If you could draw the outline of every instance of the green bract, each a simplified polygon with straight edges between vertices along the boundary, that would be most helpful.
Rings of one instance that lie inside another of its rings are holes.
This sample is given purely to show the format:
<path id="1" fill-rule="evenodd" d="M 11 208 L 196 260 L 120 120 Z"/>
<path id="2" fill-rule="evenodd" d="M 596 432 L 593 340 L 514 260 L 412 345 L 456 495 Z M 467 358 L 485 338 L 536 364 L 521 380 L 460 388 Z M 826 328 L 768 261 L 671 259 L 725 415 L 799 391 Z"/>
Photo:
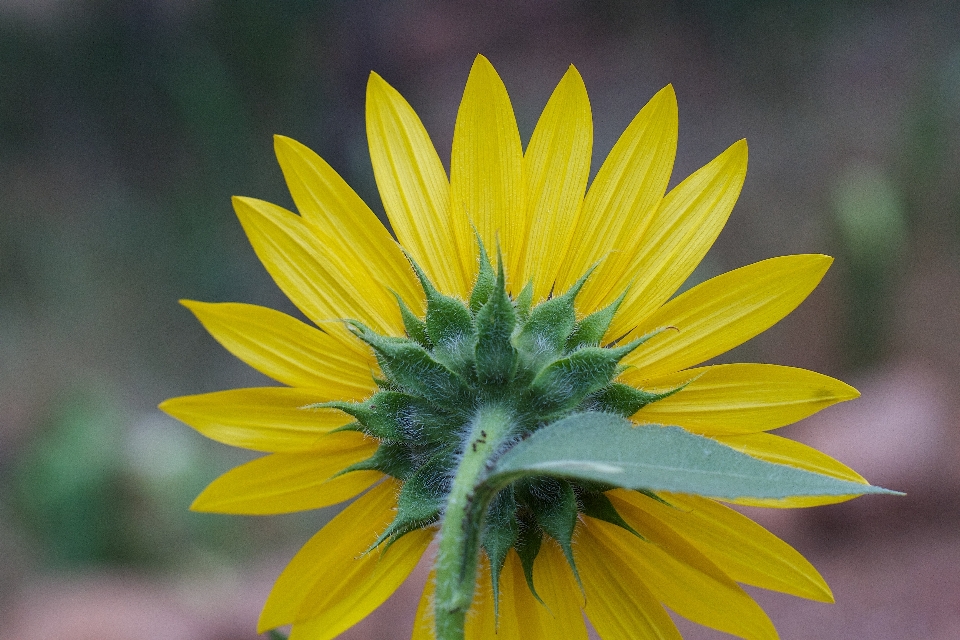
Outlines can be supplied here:
<path id="1" fill-rule="evenodd" d="M 467 304 L 441 293 L 411 259 L 427 299 L 426 317 L 420 320 L 397 296 L 408 338 L 381 336 L 357 321 L 347 321 L 353 333 L 373 348 L 384 377 L 377 382 L 381 389 L 365 402 L 338 402 L 316 405 L 340 409 L 357 420 L 343 429 L 360 431 L 380 441 L 375 455 L 343 471 L 374 469 L 403 481 L 396 518 L 376 543 L 391 543 L 407 532 L 437 523 L 446 505 L 457 467 L 466 449 L 486 444 L 487 432 L 480 430 L 478 440 L 472 427 L 478 414 L 496 407 L 507 420 L 507 427 L 497 435 L 491 461 L 541 428 L 574 413 L 592 412 L 629 417 L 641 408 L 676 391 L 654 395 L 613 381 L 622 369 L 619 361 L 658 331 L 621 345 L 600 345 L 620 301 L 577 321 L 573 302 L 589 275 L 589 271 L 569 291 L 531 307 L 531 288 L 527 286 L 514 298 L 508 295 L 502 263 L 495 273 L 481 244 L 480 272 Z M 521 478 L 499 491 L 487 510 L 481 542 L 491 561 L 494 590 L 508 550 L 515 546 L 532 590 L 532 565 L 545 534 L 557 540 L 574 570 L 571 540 L 579 512 L 630 529 L 603 494 L 611 485 L 543 476 Z"/>

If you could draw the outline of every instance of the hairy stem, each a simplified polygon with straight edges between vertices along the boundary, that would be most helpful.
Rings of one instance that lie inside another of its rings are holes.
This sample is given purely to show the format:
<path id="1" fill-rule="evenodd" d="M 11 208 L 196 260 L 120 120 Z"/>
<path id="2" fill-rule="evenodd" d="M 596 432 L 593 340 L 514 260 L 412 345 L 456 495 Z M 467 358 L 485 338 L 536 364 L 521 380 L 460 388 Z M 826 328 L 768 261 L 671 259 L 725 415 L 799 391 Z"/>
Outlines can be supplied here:
<path id="1" fill-rule="evenodd" d="M 490 405 L 479 410 L 471 425 L 471 431 L 458 466 L 443 518 L 436 562 L 435 622 L 437 640 L 463 640 L 465 616 L 473 600 L 480 547 L 480 539 L 487 508 L 496 491 L 483 486 L 484 477 L 505 440 L 509 438 L 513 423 L 511 411 L 499 405 Z"/>

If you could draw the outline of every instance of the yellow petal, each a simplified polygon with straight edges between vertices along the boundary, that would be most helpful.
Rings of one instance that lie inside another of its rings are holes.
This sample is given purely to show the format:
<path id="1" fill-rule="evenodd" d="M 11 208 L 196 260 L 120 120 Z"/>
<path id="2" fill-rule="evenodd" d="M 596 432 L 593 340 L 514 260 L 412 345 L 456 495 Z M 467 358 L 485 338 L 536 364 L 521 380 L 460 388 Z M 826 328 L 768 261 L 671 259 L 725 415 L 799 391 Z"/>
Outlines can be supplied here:
<path id="1" fill-rule="evenodd" d="M 582 614 L 580 610 L 583 603 L 582 595 L 560 546 L 553 539 L 546 538 L 534 563 L 534 585 L 544 604 L 536 603 L 532 599 L 524 605 L 527 611 L 536 611 L 543 639 L 562 638 L 566 640 L 587 640 L 588 635 Z M 515 580 L 519 580 L 516 591 L 524 590 L 530 596 L 521 570 L 515 572 Z"/>
<path id="2" fill-rule="evenodd" d="M 601 521 L 589 521 L 589 527 L 594 535 L 619 562 L 641 575 L 644 583 L 658 600 L 675 612 L 699 624 L 753 640 L 776 639 L 777 634 L 770 620 L 756 602 L 714 564 L 681 537 L 642 511 L 611 496 L 611 500 L 623 518 L 647 540 L 641 540 L 620 527 Z"/>
<path id="3" fill-rule="evenodd" d="M 582 202 L 590 168 L 593 132 L 589 100 L 581 76 L 571 65 L 548 102 L 537 124 L 523 159 L 523 169 L 528 225 L 528 238 L 520 271 L 513 279 L 521 286 L 532 279 L 534 290 L 534 303 L 545 299 L 551 290 L 565 253 L 572 237 Z"/>
<path id="4" fill-rule="evenodd" d="M 669 616 L 650 591 L 642 578 L 636 565 L 625 559 L 609 548 L 596 521 L 588 519 L 578 526 L 579 537 L 574 548 L 576 563 L 583 582 L 586 598 L 585 612 L 602 640 L 632 640 L 637 638 L 683 640 Z"/>
<path id="5" fill-rule="evenodd" d="M 347 467 L 370 457 L 377 450 L 377 442 L 354 432 L 331 433 L 319 441 L 313 450 L 294 453 L 275 453 L 239 466 L 220 476 L 204 489 L 191 506 L 194 511 L 257 515 L 280 514 L 314 509 L 338 503 L 354 497 L 383 477 L 382 473 L 374 471 L 355 471 L 334 478 L 333 476 Z"/>
<path id="6" fill-rule="evenodd" d="M 605 298 L 596 305 L 605 306 L 627 289 L 627 294 L 607 334 L 611 340 L 621 336 L 665 302 L 687 279 L 713 244 L 726 222 L 739 196 L 746 175 L 748 151 L 746 141 L 742 139 L 688 178 L 666 195 L 635 249 L 623 256 L 630 261 L 623 265 L 618 279 L 611 278 Z"/>
<path id="7" fill-rule="evenodd" d="M 465 640 L 485 640 L 495 637 L 500 640 L 505 637 L 519 639 L 512 619 L 506 623 L 511 626 L 498 628 L 494 608 L 488 556 L 482 551 L 478 559 L 476 587 L 472 604 L 465 621 Z M 418 606 L 411 640 L 436 640 L 435 624 L 435 604 L 434 597 L 436 586 L 436 570 L 432 570 L 429 575 Z M 501 613 L 505 602 L 504 579 L 501 575 Z M 538 636 L 523 636 L 524 640 Z M 512 595 L 512 581 L 509 587 Z"/>
<path id="8" fill-rule="evenodd" d="M 589 189 L 572 236 L 575 240 L 569 247 L 557 279 L 556 290 L 563 293 L 595 263 L 602 261 L 578 298 L 578 308 L 586 314 L 599 307 L 606 294 L 623 273 L 652 219 L 666 190 L 676 153 L 678 123 L 676 97 L 672 86 L 668 85 L 654 96 L 641 110 L 622 134 L 599 170 Z"/>
<path id="9" fill-rule="evenodd" d="M 689 542 L 735 581 L 823 602 L 832 602 L 833 598 L 829 587 L 814 567 L 798 552 L 786 543 L 747 517 L 713 500 L 697 496 L 666 493 L 659 494 L 669 505 L 634 491 L 618 489 L 607 494 L 642 510 L 658 521 L 656 526 L 669 527 Z"/>
<path id="10" fill-rule="evenodd" d="M 762 332 L 791 312 L 818 284 L 832 261 L 827 255 L 794 255 L 769 259 L 734 270 L 706 281 L 670 301 L 646 319 L 631 333 L 631 337 L 639 336 L 658 328 L 675 327 L 654 337 L 625 358 L 623 363 L 637 368 L 636 377 L 646 379 L 683 369 L 723 353 Z"/>
<path id="11" fill-rule="evenodd" d="M 328 640 L 338 636 L 365 617 L 384 602 L 402 584 L 417 565 L 433 538 L 434 530 L 421 529 L 405 535 L 383 552 L 375 551 L 357 559 L 351 559 L 349 566 L 343 568 L 349 575 L 329 573 L 331 579 L 321 579 L 307 596 L 298 616 L 311 616 L 294 624 L 288 640 Z M 323 611 L 319 616 L 312 616 L 315 611 Z"/>
<path id="12" fill-rule="evenodd" d="M 423 312 L 423 293 L 406 258 L 397 244 L 367 205 L 325 161 L 305 146 L 285 136 L 275 136 L 275 150 L 293 199 L 304 220 L 328 249 L 340 249 L 366 270 L 370 278 L 385 288 L 396 292 L 418 313 Z"/>
<path id="13" fill-rule="evenodd" d="M 744 435 L 713 437 L 719 442 L 754 457 L 770 462 L 788 465 L 846 480 L 867 484 L 866 480 L 852 469 L 824 453 L 796 441 L 766 433 L 756 433 Z M 846 496 L 798 497 L 779 499 L 755 499 L 747 498 L 725 501 L 740 505 L 779 508 L 792 508 L 814 506 L 837 503 L 857 497 L 856 494 Z"/>
<path id="14" fill-rule="evenodd" d="M 473 235 L 466 217 L 460 209 L 451 209 L 449 184 L 446 173 L 428 134 L 414 111 L 397 91 L 373 72 L 368 82 L 366 109 L 367 133 L 374 173 L 385 210 L 399 241 L 440 290 L 450 295 L 468 296 L 476 267 L 473 263 Z M 464 246 L 470 250 L 469 257 L 458 257 Z"/>
<path id="15" fill-rule="evenodd" d="M 388 477 L 385 481 L 349 505 L 318 532 L 300 549 L 275 582 L 261 613 L 258 625 L 258 633 L 300 620 L 298 614 L 308 594 L 319 581 L 330 581 L 332 589 L 349 573 L 349 569 L 391 521 L 396 507 L 400 483 Z M 378 559 L 379 550 L 363 557 Z"/>
<path id="16" fill-rule="evenodd" d="M 523 640 L 542 637 L 534 633 L 522 633 L 518 623 L 514 590 L 513 571 L 514 564 L 508 559 L 516 552 L 510 551 L 500 577 L 500 589 L 499 620 L 496 613 L 489 567 L 489 561 L 485 553 L 480 555 L 477 576 L 477 583 L 473 602 L 466 618 L 464 640 Z"/>
<path id="17" fill-rule="evenodd" d="M 378 332 L 402 336 L 403 326 L 395 299 L 385 287 L 373 280 L 341 240 L 334 240 L 332 244 L 323 244 L 312 229 L 297 215 L 273 204 L 251 198 L 233 197 L 234 208 L 250 242 L 262 263 L 280 288 L 306 316 L 332 334 L 350 336 L 340 321 L 347 318 L 359 319 Z"/>
<path id="18" fill-rule="evenodd" d="M 692 369 L 647 380 L 638 380 L 640 369 L 630 369 L 621 376 L 622 381 L 652 392 L 664 392 L 689 382 L 680 392 L 646 406 L 631 417 L 635 422 L 681 426 L 693 432 L 708 435 L 735 435 L 770 430 L 793 423 L 833 404 L 859 397 L 859 392 L 839 380 L 815 372 L 791 367 L 763 364 L 729 364 Z"/>
<path id="19" fill-rule="evenodd" d="M 508 279 L 517 272 L 526 234 L 526 221 L 523 208 L 522 147 L 514 114 L 506 89 L 490 62 L 483 55 L 478 55 L 470 72 L 456 119 L 453 141 L 450 178 L 451 205 L 454 212 L 460 212 L 473 224 L 491 254 L 500 243 Z M 460 250 L 461 263 L 471 276 L 476 273 L 475 250 L 461 245 Z M 512 289 L 520 290 L 524 283 L 513 283 Z"/>
<path id="20" fill-rule="evenodd" d="M 535 584 L 546 606 L 534 598 L 526 582 L 520 560 L 514 549 L 508 553 L 501 575 L 499 616 L 496 638 L 523 640 L 562 638 L 566 640 L 587 639 L 587 632 L 580 610 L 579 598 L 565 559 L 557 546 L 554 560 L 555 566 L 542 566 L 540 573 L 541 580 Z M 543 550 L 534 565 L 550 565 L 550 560 L 543 557 Z M 553 584 L 549 579 L 555 576 L 560 577 L 560 584 Z M 493 636 L 474 634 L 478 640 Z"/>
<path id="21" fill-rule="evenodd" d="M 286 624 L 324 617 L 332 627 L 349 618 L 352 624 L 369 613 L 393 592 L 402 580 L 397 581 L 398 570 L 405 577 L 414 566 L 433 535 L 432 531 L 420 530 L 400 539 L 385 552 L 380 548 L 366 554 L 370 546 L 393 519 L 400 482 L 388 478 L 347 507 L 310 539 L 293 558 L 276 581 L 261 613 L 258 628 L 259 633 Z M 335 633 L 323 637 L 332 637 L 347 627 L 343 627 Z M 384 581 L 378 586 L 377 578 Z"/>
<path id="22" fill-rule="evenodd" d="M 492 637 L 529 640 L 562 638 L 566 640 L 586 640 L 588 636 L 583 618 L 580 612 L 580 594 L 566 560 L 558 545 L 549 540 L 545 540 L 534 566 L 534 582 L 545 606 L 534 599 L 527 586 L 519 559 L 514 550 L 510 551 L 501 574 L 499 620 L 495 622 L 488 560 L 486 554 L 481 554 L 474 602 L 468 615 L 466 626 L 466 640 L 485 640 Z M 418 606 L 411 640 L 435 640 L 434 611 L 435 571 L 431 571 Z"/>
<path id="23" fill-rule="evenodd" d="M 183 300 L 182 304 L 192 311 L 212 336 L 234 355 L 255 369 L 280 382 L 288 385 L 316 389 L 325 400 L 341 399 L 360 400 L 374 393 L 375 385 L 371 371 L 376 370 L 376 362 L 369 350 L 361 347 L 345 348 L 341 340 L 278 311 L 254 305 L 237 303 L 206 303 Z"/>
<path id="24" fill-rule="evenodd" d="M 351 418 L 334 409 L 305 409 L 309 405 L 330 400 L 327 396 L 314 390 L 279 387 L 238 389 L 173 398 L 161 403 L 158 408 L 189 425 L 207 437 L 229 445 L 267 452 L 283 452 L 300 451 L 315 448 L 319 440 L 331 431 L 350 422 Z"/>

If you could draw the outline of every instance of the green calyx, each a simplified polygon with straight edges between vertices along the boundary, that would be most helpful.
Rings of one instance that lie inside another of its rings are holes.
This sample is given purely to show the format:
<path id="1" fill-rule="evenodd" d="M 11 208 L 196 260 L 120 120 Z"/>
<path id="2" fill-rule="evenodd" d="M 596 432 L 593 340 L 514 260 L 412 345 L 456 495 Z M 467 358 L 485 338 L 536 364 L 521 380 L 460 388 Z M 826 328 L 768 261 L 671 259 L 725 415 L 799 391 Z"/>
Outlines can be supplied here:
<path id="1" fill-rule="evenodd" d="M 343 471 L 374 469 L 403 481 L 396 518 L 375 544 L 390 544 L 407 532 L 436 524 L 446 509 L 455 477 L 465 454 L 486 452 L 488 466 L 512 446 L 544 426 L 577 412 L 600 412 L 629 417 L 644 406 L 673 393 L 653 394 L 614 381 L 622 370 L 621 360 L 657 332 L 623 344 L 600 344 L 623 297 L 606 308 L 578 320 L 573 305 L 590 272 L 568 290 L 533 307 L 530 284 L 514 298 L 508 294 L 502 262 L 495 273 L 481 243 L 479 274 L 467 304 L 438 291 L 419 267 L 411 260 L 428 302 L 425 318 L 419 318 L 397 297 L 407 337 L 383 337 L 355 320 L 347 323 L 352 332 L 373 349 L 383 375 L 378 391 L 365 402 L 336 402 L 319 405 L 339 409 L 356 420 L 342 429 L 357 430 L 381 442 L 374 456 Z M 510 549 L 516 549 L 533 595 L 533 564 L 545 536 L 558 541 L 575 573 L 571 540 L 579 514 L 602 519 L 632 531 L 603 493 L 613 487 L 547 477 L 522 478 L 501 489 L 486 505 L 480 542 L 490 559 L 494 591 L 498 591 L 499 575 Z M 503 415 L 503 423 L 494 434 L 478 428 L 478 416 Z"/>

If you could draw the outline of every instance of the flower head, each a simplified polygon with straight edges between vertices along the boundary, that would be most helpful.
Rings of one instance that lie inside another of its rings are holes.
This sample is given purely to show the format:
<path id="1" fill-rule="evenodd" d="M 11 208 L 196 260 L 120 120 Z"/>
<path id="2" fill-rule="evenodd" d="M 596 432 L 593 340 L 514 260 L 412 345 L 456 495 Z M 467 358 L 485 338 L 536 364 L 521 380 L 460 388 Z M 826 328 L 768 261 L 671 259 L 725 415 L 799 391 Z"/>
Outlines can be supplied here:
<path id="1" fill-rule="evenodd" d="M 843 382 L 809 371 L 760 363 L 695 366 L 759 334 L 793 310 L 818 284 L 832 260 L 820 254 L 778 257 L 734 270 L 672 297 L 707 252 L 729 216 L 746 175 L 747 146 L 740 140 L 667 193 L 677 140 L 677 109 L 672 87 L 663 88 L 633 119 L 587 188 L 592 146 L 591 112 L 582 79 L 572 66 L 555 89 L 524 151 L 506 89 L 488 61 L 480 56 L 471 71 L 456 121 L 449 177 L 412 107 L 378 75 L 371 75 L 367 95 L 368 140 L 376 179 L 396 240 L 329 165 L 293 139 L 276 137 L 276 151 L 299 215 L 262 201 L 235 197 L 234 206 L 254 249 L 274 280 L 313 325 L 269 309 L 248 304 L 184 302 L 218 341 L 236 356 L 286 386 L 234 390 L 170 399 L 161 408 L 215 440 L 269 454 L 218 477 L 195 501 L 194 509 L 228 513 L 265 514 L 314 509 L 358 497 L 302 548 L 279 577 L 260 617 L 261 630 L 293 624 L 292 638 L 333 638 L 379 606 L 406 578 L 457 505 L 470 502 L 496 461 L 550 427 L 588 416 L 618 416 L 639 425 L 674 425 L 751 457 L 866 485 L 859 474 L 805 445 L 766 433 L 858 394 Z M 769 619 L 738 582 L 828 602 L 833 597 L 821 577 L 796 551 L 748 519 L 709 497 L 602 482 L 574 473 L 528 473 L 503 482 L 478 506 L 479 569 L 467 555 L 477 586 L 465 623 L 467 638 L 587 638 L 582 609 L 602 638 L 679 637 L 664 605 L 693 621 L 746 638 L 776 638 Z M 826 495 L 732 497 L 728 502 L 777 507 L 827 504 L 861 492 Z M 420 604 L 414 638 L 434 637 L 432 577 Z"/>

